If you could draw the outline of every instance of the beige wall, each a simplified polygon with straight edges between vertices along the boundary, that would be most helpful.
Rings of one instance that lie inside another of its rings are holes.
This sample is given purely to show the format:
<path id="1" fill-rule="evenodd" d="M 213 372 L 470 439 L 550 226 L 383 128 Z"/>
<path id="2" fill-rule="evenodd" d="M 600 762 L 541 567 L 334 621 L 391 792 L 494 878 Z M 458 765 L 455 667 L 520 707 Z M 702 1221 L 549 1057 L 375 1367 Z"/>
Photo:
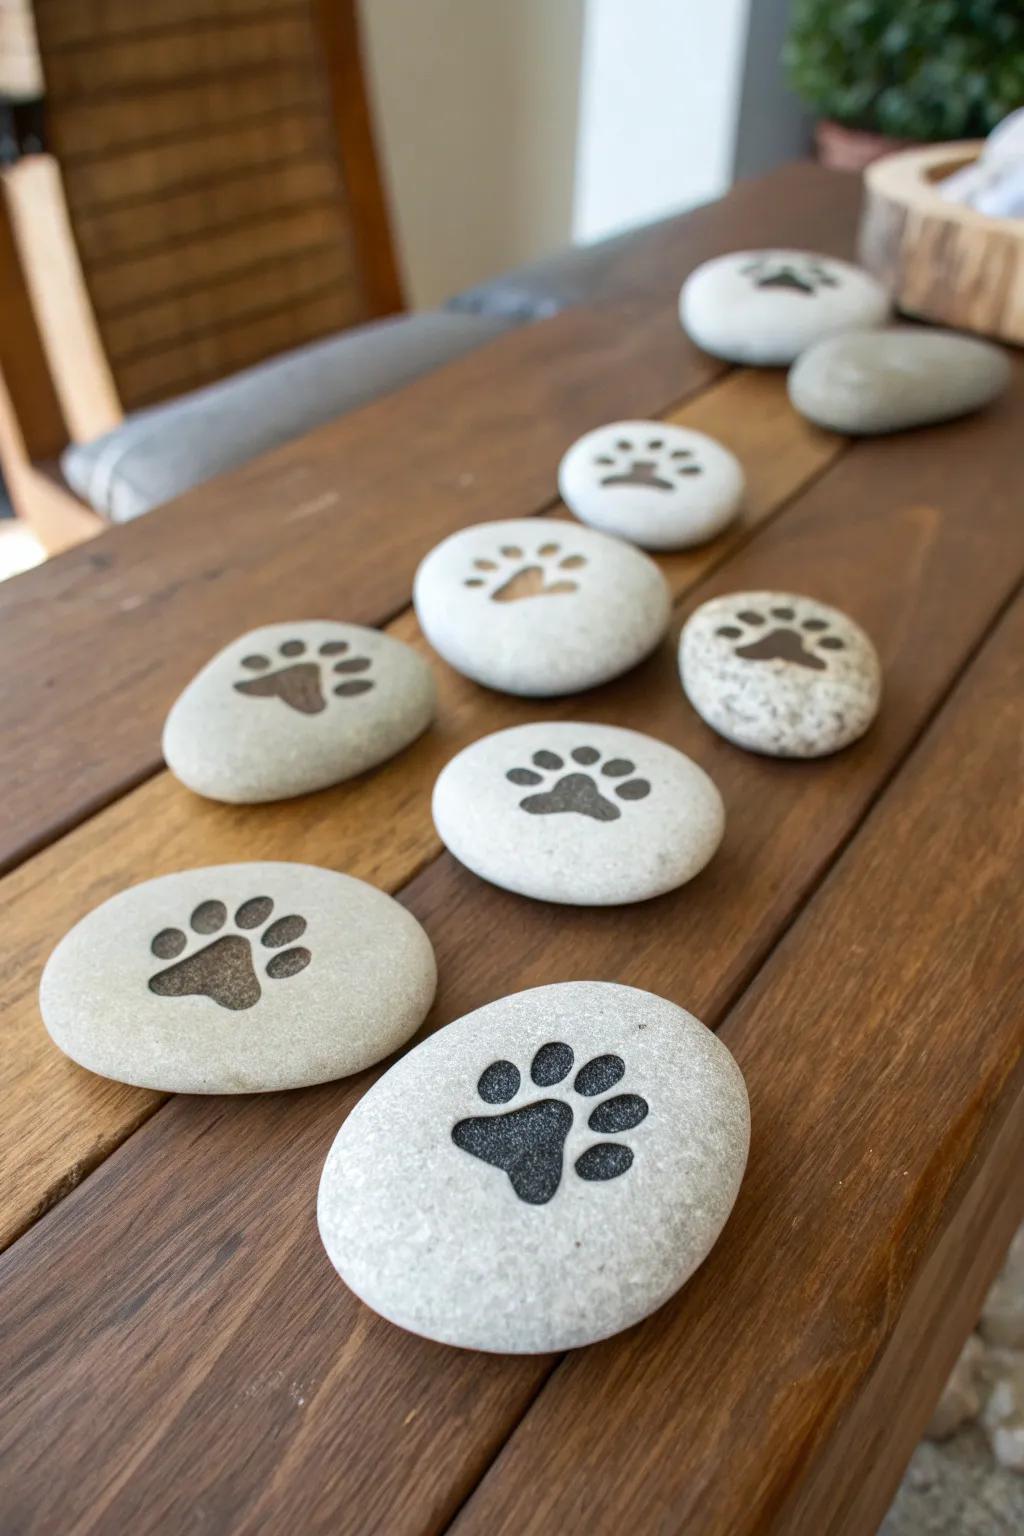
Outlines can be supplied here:
<path id="1" fill-rule="evenodd" d="M 464 287 L 568 243 L 571 238 L 583 11 L 584 0 L 361 0 L 364 39 L 380 143 L 391 193 L 392 212 L 411 305 L 433 305 Z"/>

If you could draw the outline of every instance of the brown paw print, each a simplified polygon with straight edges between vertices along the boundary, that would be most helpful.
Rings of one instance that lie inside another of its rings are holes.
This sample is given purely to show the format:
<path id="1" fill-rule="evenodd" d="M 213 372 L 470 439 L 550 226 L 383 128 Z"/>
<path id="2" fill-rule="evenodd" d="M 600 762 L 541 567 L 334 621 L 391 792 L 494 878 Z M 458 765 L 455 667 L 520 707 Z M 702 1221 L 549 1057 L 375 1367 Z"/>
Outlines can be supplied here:
<path id="1" fill-rule="evenodd" d="M 164 997 L 206 996 L 223 1008 L 235 1011 L 255 1006 L 262 994 L 253 959 L 252 941 L 245 932 L 222 933 L 229 916 L 224 902 L 212 899 L 201 902 L 190 915 L 190 929 L 198 936 L 220 935 L 190 955 L 178 960 L 190 942 L 185 932 L 177 928 L 164 928 L 152 939 L 151 951 L 158 959 L 175 961 L 149 978 L 149 991 Z M 249 931 L 263 929 L 259 942 L 265 949 L 277 951 L 267 963 L 264 973 L 272 980 L 291 978 L 310 964 L 310 950 L 292 944 L 305 933 L 306 919 L 294 913 L 270 921 L 274 905 L 272 898 L 258 895 L 242 903 L 234 913 L 233 928 Z"/>
<path id="2" fill-rule="evenodd" d="M 351 646 L 344 640 L 327 641 L 320 645 L 315 658 L 306 656 L 307 647 L 301 639 L 289 639 L 279 646 L 278 653 L 284 664 L 271 671 L 272 659 L 259 653 L 242 658 L 241 666 L 259 675 L 234 684 L 235 690 L 251 697 L 278 698 L 291 708 L 302 714 L 318 714 L 326 708 L 327 701 L 324 694 L 324 670 L 344 676 L 344 680 L 334 684 L 330 691 L 337 697 L 352 697 L 365 693 L 374 686 L 372 680 L 351 676 L 370 670 L 372 659 L 362 656 L 347 657 Z"/>
<path id="3" fill-rule="evenodd" d="M 826 670 L 828 657 L 822 657 L 817 651 L 838 652 L 845 649 L 845 642 L 832 632 L 829 622 L 819 617 L 798 618 L 797 610 L 789 603 L 769 607 L 766 613 L 748 607 L 736 613 L 733 621 L 716 628 L 715 635 L 731 641 L 742 640 L 749 636 L 748 643 L 733 646 L 734 654 L 748 661 L 765 661 L 778 659 L 816 671 Z"/>
<path id="4" fill-rule="evenodd" d="M 670 491 L 674 489 L 674 477 L 690 477 L 703 473 L 703 467 L 694 461 L 694 450 L 683 448 L 667 449 L 663 438 L 655 436 L 640 442 L 625 437 L 617 440 L 614 446 L 615 452 L 607 451 L 595 456 L 594 463 L 606 472 L 601 475 L 599 483 L 603 486 L 640 486 L 658 490 Z"/>
<path id="5" fill-rule="evenodd" d="M 569 764 L 557 753 L 543 749 L 532 754 L 533 768 L 512 768 L 505 776 L 513 784 L 524 787 L 543 785 L 546 776 L 559 775 L 551 788 L 524 797 L 519 803 L 521 809 L 531 814 L 541 815 L 575 812 L 603 822 L 617 820 L 621 815 L 620 807 L 601 792 L 601 788 L 627 802 L 646 798 L 652 786 L 645 778 L 633 777 L 636 765 L 627 758 L 612 758 L 601 764 L 601 754 L 592 746 L 580 746 L 571 751 Z M 599 789 L 598 773 L 602 775 Z M 562 774 L 567 765 L 570 771 Z"/>
<path id="6" fill-rule="evenodd" d="M 555 541 L 540 544 L 532 554 L 517 545 L 503 545 L 495 558 L 479 557 L 472 562 L 474 571 L 480 573 L 465 579 L 464 586 L 471 588 L 481 588 L 496 582 L 488 596 L 494 602 L 512 602 L 534 597 L 566 594 L 578 590 L 578 582 L 559 573 L 580 570 L 586 563 L 586 558 L 578 554 L 562 555 L 562 546 Z"/>

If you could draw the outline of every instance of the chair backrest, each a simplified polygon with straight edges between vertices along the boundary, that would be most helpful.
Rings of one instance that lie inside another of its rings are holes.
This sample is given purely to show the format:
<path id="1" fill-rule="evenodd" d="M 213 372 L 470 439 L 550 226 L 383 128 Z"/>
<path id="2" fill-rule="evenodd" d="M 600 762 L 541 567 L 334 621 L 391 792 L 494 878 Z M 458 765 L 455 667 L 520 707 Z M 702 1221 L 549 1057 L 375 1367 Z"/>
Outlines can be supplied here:
<path id="1" fill-rule="evenodd" d="M 35 0 L 34 12 L 45 87 L 48 148 L 59 164 L 74 243 L 100 339 L 122 407 L 128 411 L 184 392 L 279 352 L 401 307 L 402 302 L 361 67 L 355 0 Z"/>

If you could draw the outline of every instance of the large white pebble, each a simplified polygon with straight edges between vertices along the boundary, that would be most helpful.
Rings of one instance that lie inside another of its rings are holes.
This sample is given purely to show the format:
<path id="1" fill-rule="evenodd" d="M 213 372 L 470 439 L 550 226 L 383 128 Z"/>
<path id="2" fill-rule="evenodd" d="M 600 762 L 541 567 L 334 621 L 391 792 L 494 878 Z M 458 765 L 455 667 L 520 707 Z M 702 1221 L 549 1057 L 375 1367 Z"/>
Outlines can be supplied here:
<path id="1" fill-rule="evenodd" d="M 1005 351 L 989 343 L 947 331 L 895 328 L 843 334 L 817 343 L 800 356 L 788 374 L 789 399 L 797 410 L 819 425 L 846 434 L 885 433 L 957 417 L 987 405 L 1007 388 L 1012 373 Z"/>
<path id="2" fill-rule="evenodd" d="M 443 1028 L 398 1062 L 362 1097 L 342 1127 L 326 1160 L 317 1203 L 320 1232 L 330 1259 L 351 1289 L 374 1310 L 408 1330 L 448 1344 L 496 1352 L 533 1353 L 571 1349 L 607 1337 L 641 1320 L 668 1300 L 706 1258 L 731 1211 L 743 1174 L 749 1145 L 749 1109 L 743 1078 L 729 1051 L 691 1015 L 667 999 L 633 988 L 600 981 L 541 986 L 489 1004 Z"/>
<path id="3" fill-rule="evenodd" d="M 889 298 L 881 285 L 866 271 L 836 258 L 796 250 L 774 249 L 733 252 L 713 259 L 696 268 L 685 281 L 680 294 L 680 319 L 685 330 L 698 347 L 730 361 L 758 366 L 787 366 L 809 345 L 834 333 L 880 325 L 889 313 Z"/>
<path id="4" fill-rule="evenodd" d="M 714 439 L 696 430 L 656 421 L 620 421 L 597 428 L 578 439 L 563 457 L 559 471 L 559 490 L 567 506 L 585 523 L 649 549 L 680 549 L 703 543 L 721 531 L 737 514 L 744 489 L 743 471 L 735 456 Z"/>
<path id="5" fill-rule="evenodd" d="M 319 1083 L 357 1072 L 393 1051 L 413 1034 L 430 1008 L 437 980 L 431 941 L 413 916 L 384 892 L 349 876 L 309 865 L 273 862 L 223 865 L 168 874 L 123 891 L 87 915 L 58 944 L 46 964 L 39 989 L 44 1025 L 60 1049 L 81 1065 L 108 1078 L 165 1092 L 250 1093 Z"/>
<path id="6" fill-rule="evenodd" d="M 477 524 L 451 535 L 428 554 L 415 574 L 414 595 L 415 609 L 424 634 L 442 657 L 464 675 L 491 688 L 526 696 L 560 695 L 596 686 L 626 671 L 651 652 L 665 633 L 670 615 L 670 593 L 660 570 L 646 555 L 621 541 L 571 523 L 534 518 Z"/>
<path id="7" fill-rule="evenodd" d="M 808 597 L 780 592 L 758 591 L 731 594 L 710 600 L 695 610 L 681 633 L 679 656 L 682 684 L 688 698 L 705 721 L 726 738 L 743 747 L 773 756 L 810 758 L 829 754 L 858 739 L 870 726 L 878 710 L 881 692 L 881 667 L 874 646 L 862 628 L 838 609 Z"/>
<path id="8" fill-rule="evenodd" d="M 725 818 L 721 796 L 709 776 L 681 751 L 649 736 L 622 727 L 558 721 L 516 726 L 477 740 L 448 763 L 437 780 L 433 798 L 434 822 L 447 848 L 477 875 L 506 889 L 537 899 L 580 905 L 609 905 L 648 899 L 686 883 L 708 863 L 722 840 Z"/>
<path id="9" fill-rule="evenodd" d="M 164 728 L 163 751 L 168 766 L 187 787 L 209 798 L 235 803 L 272 801 L 320 789 L 360 774 L 399 752 L 426 729 L 434 715 L 435 695 L 430 665 L 409 647 L 373 628 L 329 621 L 301 621 L 268 625 L 243 635 L 219 652 L 194 678 L 172 706 Z"/>

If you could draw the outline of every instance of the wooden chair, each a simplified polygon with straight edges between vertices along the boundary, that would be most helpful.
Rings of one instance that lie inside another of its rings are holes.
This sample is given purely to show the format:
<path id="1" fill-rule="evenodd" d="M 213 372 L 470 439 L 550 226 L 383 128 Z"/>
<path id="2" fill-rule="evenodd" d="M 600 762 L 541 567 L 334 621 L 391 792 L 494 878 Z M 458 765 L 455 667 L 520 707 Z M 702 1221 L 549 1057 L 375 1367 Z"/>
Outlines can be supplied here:
<path id="1" fill-rule="evenodd" d="M 35 0 L 34 16 L 44 83 L 49 156 L 32 157 L 4 173 L 0 220 L 0 286 L 5 310 L 0 335 L 0 451 L 14 502 L 51 549 L 100 528 L 101 521 L 61 487 L 54 463 L 67 441 L 86 442 L 117 425 L 122 416 L 184 394 L 270 357 L 403 307 L 363 78 L 354 0 L 106 0 Z"/>

